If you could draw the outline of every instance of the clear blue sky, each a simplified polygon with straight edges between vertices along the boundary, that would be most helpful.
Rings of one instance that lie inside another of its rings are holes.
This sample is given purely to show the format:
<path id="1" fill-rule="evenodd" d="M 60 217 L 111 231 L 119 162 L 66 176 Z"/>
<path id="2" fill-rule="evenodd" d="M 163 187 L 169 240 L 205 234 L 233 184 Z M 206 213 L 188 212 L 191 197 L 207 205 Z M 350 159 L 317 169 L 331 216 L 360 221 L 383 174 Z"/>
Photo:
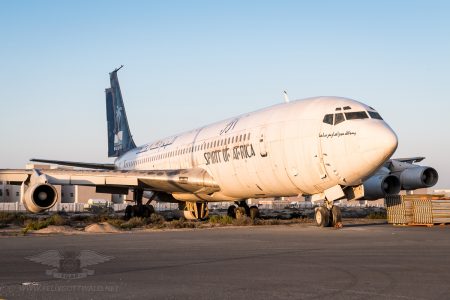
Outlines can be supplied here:
<path id="1" fill-rule="evenodd" d="M 109 86 L 108 73 L 121 64 L 126 65 L 119 75 L 131 129 L 138 144 L 282 101 L 282 91 L 286 89 L 292 99 L 323 95 L 334 95 L 354 98 L 375 107 L 398 134 L 399 146 L 395 156 L 426 156 L 424 163 L 434 166 L 442 175 L 437 187 L 450 187 L 449 131 L 450 125 L 450 1 L 110 1 L 0 1 L 0 76 L 1 130 L 0 167 L 21 168 L 32 157 L 99 162 L 107 162 L 104 88 Z"/>

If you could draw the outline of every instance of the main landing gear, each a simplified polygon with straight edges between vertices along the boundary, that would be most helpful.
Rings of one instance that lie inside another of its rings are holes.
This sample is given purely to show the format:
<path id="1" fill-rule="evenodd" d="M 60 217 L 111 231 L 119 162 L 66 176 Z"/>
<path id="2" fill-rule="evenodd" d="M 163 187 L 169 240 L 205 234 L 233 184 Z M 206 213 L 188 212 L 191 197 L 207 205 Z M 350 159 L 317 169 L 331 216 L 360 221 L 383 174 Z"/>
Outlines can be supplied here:
<path id="1" fill-rule="evenodd" d="M 154 207 L 153 206 L 149 204 L 153 199 L 153 197 L 150 198 L 144 206 L 143 201 L 143 190 L 141 189 L 135 189 L 133 195 L 133 200 L 135 203 L 135 205 L 127 205 L 127 206 L 125 210 L 125 219 L 127 220 L 133 217 L 142 217 L 146 218 L 151 216 L 151 214 L 155 213 Z"/>
<path id="2" fill-rule="evenodd" d="M 249 207 L 245 200 L 241 201 L 234 202 L 239 206 L 237 206 L 233 205 L 229 206 L 227 211 L 227 215 L 233 218 L 240 219 L 246 217 L 250 217 L 251 219 L 255 219 L 259 217 L 259 210 L 257 206 L 253 206 Z"/>
<path id="3" fill-rule="evenodd" d="M 317 207 L 315 211 L 315 218 L 317 226 L 322 227 L 331 227 L 340 228 L 343 226 L 342 221 L 342 219 L 340 207 L 333 205 L 333 203 L 328 201 L 327 200 L 323 206 L 321 206 Z"/>

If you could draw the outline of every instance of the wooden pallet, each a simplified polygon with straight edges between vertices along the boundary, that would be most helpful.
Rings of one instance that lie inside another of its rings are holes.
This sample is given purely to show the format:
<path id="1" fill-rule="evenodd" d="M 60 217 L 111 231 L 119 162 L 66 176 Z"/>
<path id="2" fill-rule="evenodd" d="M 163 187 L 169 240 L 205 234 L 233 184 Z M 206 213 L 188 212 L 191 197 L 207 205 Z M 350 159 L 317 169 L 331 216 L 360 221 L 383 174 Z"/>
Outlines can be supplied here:
<path id="1" fill-rule="evenodd" d="M 406 224 L 396 225 L 398 226 L 424 226 L 428 227 L 441 226 L 443 227 L 448 226 L 450 225 L 450 223 L 433 223 L 429 224 L 415 223 L 409 223 L 411 224 Z M 395 225 L 397 224 L 393 224 Z"/>
<path id="2" fill-rule="evenodd" d="M 441 195 L 393 195 L 385 198 L 385 203 L 387 211 L 388 223 L 394 224 L 431 226 L 435 224 L 450 224 L 450 198 L 445 198 Z"/>

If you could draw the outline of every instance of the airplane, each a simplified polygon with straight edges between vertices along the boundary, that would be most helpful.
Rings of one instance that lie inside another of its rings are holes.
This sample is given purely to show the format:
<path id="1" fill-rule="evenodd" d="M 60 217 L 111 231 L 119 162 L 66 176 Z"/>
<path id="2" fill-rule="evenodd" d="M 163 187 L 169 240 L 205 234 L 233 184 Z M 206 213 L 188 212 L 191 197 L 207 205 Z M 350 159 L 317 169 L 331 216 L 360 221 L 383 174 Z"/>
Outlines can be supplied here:
<path id="1" fill-rule="evenodd" d="M 58 195 L 54 185 L 78 185 L 95 186 L 98 193 L 127 194 L 132 189 L 134 205 L 128 205 L 125 210 L 125 217 L 141 216 L 148 217 L 155 211 L 150 201 L 178 203 L 186 219 L 204 219 L 208 217 L 208 202 L 230 202 L 227 215 L 238 218 L 245 216 L 255 218 L 259 216 L 258 206 L 249 207 L 246 200 L 252 198 L 285 197 L 303 195 L 320 204 L 315 210 L 315 222 L 322 227 L 342 225 L 340 207 L 334 203 L 342 199 L 353 200 L 360 199 L 375 200 L 390 194 L 398 194 L 401 189 L 411 190 L 436 185 L 439 173 L 433 168 L 417 165 L 424 157 L 390 159 L 397 147 L 398 141 L 396 134 L 375 109 L 358 101 L 341 97 L 316 97 L 293 101 L 288 101 L 151 142 L 137 147 L 130 130 L 117 74 L 122 66 L 110 72 L 110 87 L 105 90 L 106 100 L 108 143 L 108 156 L 115 158 L 114 163 L 90 163 L 41 159 L 32 159 L 30 161 L 77 167 L 76 169 L 0 169 L 0 180 L 23 185 L 25 189 L 23 202 L 28 210 L 35 213 L 51 208 L 57 201 Z M 144 205 L 143 198 L 149 199 Z"/>

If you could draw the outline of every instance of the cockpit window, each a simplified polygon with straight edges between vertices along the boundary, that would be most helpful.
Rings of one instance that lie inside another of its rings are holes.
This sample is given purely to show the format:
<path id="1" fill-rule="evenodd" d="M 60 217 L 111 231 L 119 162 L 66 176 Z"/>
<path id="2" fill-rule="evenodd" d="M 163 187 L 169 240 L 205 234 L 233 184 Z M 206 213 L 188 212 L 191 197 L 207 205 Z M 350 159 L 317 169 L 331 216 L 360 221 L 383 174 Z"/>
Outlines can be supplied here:
<path id="1" fill-rule="evenodd" d="M 372 111 L 368 111 L 369 114 L 371 118 L 376 119 L 383 120 L 379 113 Z"/>
<path id="2" fill-rule="evenodd" d="M 337 113 L 336 112 L 335 117 L 334 125 L 336 125 L 340 123 L 345 121 L 344 116 L 342 113 Z"/>
<path id="3" fill-rule="evenodd" d="M 323 122 L 328 124 L 333 125 L 333 114 L 326 114 L 324 117 Z"/>
<path id="4" fill-rule="evenodd" d="M 359 111 L 357 112 L 349 112 L 345 113 L 345 116 L 347 120 L 360 119 L 364 119 L 369 117 L 365 111 Z"/>
<path id="5" fill-rule="evenodd" d="M 346 106 L 342 108 L 345 110 L 349 110 L 352 108 L 350 106 Z"/>

